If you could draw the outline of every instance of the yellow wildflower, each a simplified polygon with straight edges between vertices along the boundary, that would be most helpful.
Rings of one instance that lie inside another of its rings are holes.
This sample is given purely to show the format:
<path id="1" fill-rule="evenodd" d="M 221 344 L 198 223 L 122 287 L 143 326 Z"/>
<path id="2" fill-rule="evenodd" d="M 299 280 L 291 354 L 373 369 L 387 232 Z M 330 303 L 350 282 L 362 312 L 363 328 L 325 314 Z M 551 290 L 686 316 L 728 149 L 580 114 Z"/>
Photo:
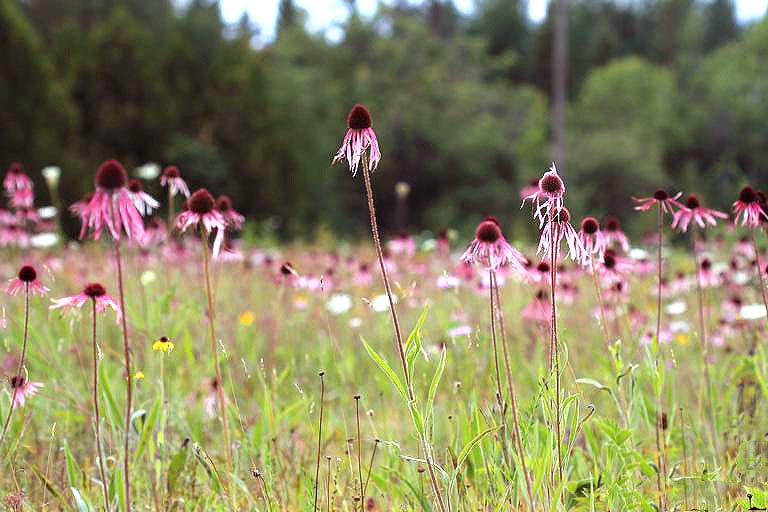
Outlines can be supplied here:
<path id="1" fill-rule="evenodd" d="M 255 319 L 255 315 L 252 311 L 248 310 L 240 314 L 239 319 L 240 324 L 244 326 L 249 326 L 253 323 Z"/>
<path id="2" fill-rule="evenodd" d="M 162 351 L 167 353 L 173 350 L 174 344 L 170 339 L 164 336 L 154 342 L 151 348 L 155 351 Z"/>
<path id="3" fill-rule="evenodd" d="M 141 371 L 137 371 L 134 376 L 134 379 L 139 380 L 143 380 L 145 377 L 144 373 Z"/>

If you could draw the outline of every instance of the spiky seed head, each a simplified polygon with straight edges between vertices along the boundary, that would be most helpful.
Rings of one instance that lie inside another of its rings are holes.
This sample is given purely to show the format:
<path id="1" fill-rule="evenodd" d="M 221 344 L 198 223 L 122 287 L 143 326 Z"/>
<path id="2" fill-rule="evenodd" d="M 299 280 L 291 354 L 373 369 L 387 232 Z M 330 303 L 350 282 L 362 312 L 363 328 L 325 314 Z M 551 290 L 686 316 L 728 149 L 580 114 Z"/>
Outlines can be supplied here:
<path id="1" fill-rule="evenodd" d="M 101 284 L 97 283 L 90 283 L 83 289 L 83 294 L 93 299 L 106 295 L 106 290 Z"/>
<path id="2" fill-rule="evenodd" d="M 348 127 L 351 129 L 359 130 L 371 128 L 372 124 L 372 117 L 370 112 L 367 107 L 358 103 L 353 106 L 348 115 L 347 120 Z"/>
<path id="3" fill-rule="evenodd" d="M 756 202 L 758 198 L 757 194 L 754 188 L 750 186 L 745 186 L 740 192 L 739 197 L 739 201 L 743 203 L 748 204 Z"/>
<path id="4" fill-rule="evenodd" d="M 37 277 L 37 273 L 33 266 L 27 265 L 23 265 L 19 271 L 18 276 L 19 280 L 24 281 L 22 282 L 28 283 L 34 281 Z"/>
<path id="5" fill-rule="evenodd" d="M 686 202 L 686 207 L 690 209 L 695 209 L 700 207 L 700 202 L 698 198 L 695 194 L 690 194 L 687 199 Z"/>
<path id="6" fill-rule="evenodd" d="M 187 202 L 189 210 L 199 215 L 203 215 L 212 212 L 215 206 L 215 201 L 212 195 L 205 188 L 201 188 L 193 193 Z"/>
<path id="7" fill-rule="evenodd" d="M 581 230 L 585 233 L 591 235 L 596 233 L 600 228 L 599 223 L 596 218 L 589 216 L 582 220 L 581 225 Z"/>
<path id="8" fill-rule="evenodd" d="M 140 180 L 136 179 L 131 179 L 128 183 L 128 188 L 131 192 L 136 193 L 142 192 L 143 190 L 143 186 Z"/>
<path id="9" fill-rule="evenodd" d="M 478 240 L 485 243 L 494 243 L 500 239 L 503 236 L 498 223 L 495 218 L 489 217 L 481 222 L 476 229 L 475 235 Z"/>
<path id="10" fill-rule="evenodd" d="M 659 201 L 663 201 L 669 199 L 669 195 L 667 191 L 663 189 L 659 188 L 654 192 L 653 197 L 655 200 Z"/>
<path id="11" fill-rule="evenodd" d="M 125 187 L 128 182 L 128 176 L 126 171 L 122 164 L 117 160 L 111 159 L 102 163 L 97 170 L 95 180 L 97 187 L 99 187 L 111 191 Z"/>

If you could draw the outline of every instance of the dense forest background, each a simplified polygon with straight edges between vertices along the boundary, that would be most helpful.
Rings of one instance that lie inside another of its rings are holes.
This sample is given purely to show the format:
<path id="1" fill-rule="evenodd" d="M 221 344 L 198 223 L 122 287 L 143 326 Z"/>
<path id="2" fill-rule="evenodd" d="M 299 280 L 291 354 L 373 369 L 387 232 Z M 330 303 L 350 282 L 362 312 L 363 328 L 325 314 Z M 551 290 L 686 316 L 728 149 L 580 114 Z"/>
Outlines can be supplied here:
<path id="1" fill-rule="evenodd" d="M 546 169 L 552 158 L 550 118 L 552 7 L 542 24 L 529 21 L 523 0 L 479 0 L 471 15 L 461 15 L 449 0 L 427 0 L 414 7 L 406 1 L 380 7 L 373 18 L 361 16 L 352 0 L 338 43 L 306 30 L 306 14 L 289 0 L 281 0 L 276 38 L 261 48 L 252 44 L 258 29 L 245 16 L 235 26 L 223 23 L 217 1 L 191 0 L 180 6 L 169 0 L 0 0 L 0 167 L 19 160 L 38 183 L 37 192 L 46 200 L 40 167 L 53 164 L 63 167 L 61 196 L 69 204 L 91 188 L 94 169 L 104 158 L 120 158 L 130 169 L 148 161 L 178 165 L 192 186 L 229 194 L 254 225 L 269 226 L 283 237 L 311 237 L 329 228 L 340 237 L 353 238 L 367 227 L 361 184 L 342 166 L 328 167 L 341 140 L 349 107 L 358 100 L 371 107 L 384 158 L 374 181 L 386 230 L 467 228 L 490 212 L 508 222 L 519 217 L 519 188 Z M 573 0 L 569 1 L 567 151 L 562 167 L 569 187 L 569 203 L 576 214 L 616 212 L 629 220 L 629 195 L 643 195 L 659 185 L 701 193 L 711 205 L 725 209 L 745 181 L 765 186 L 768 173 L 768 18 L 747 26 L 738 25 L 731 0 L 670 0 L 627 2 Z M 395 183 L 410 183 L 406 216 L 396 206 Z"/>

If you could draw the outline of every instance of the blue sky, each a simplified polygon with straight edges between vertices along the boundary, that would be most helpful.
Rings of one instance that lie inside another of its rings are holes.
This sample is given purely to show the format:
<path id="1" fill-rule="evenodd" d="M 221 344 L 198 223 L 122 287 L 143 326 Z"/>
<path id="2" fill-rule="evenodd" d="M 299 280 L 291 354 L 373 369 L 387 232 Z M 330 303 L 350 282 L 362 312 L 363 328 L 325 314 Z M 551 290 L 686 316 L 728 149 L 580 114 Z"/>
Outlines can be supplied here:
<path id="1" fill-rule="evenodd" d="M 224 19 L 229 22 L 237 21 L 243 13 L 247 11 L 252 21 L 258 25 L 261 33 L 259 38 L 263 42 L 273 37 L 278 8 L 279 0 L 219 0 Z M 316 31 L 326 30 L 329 37 L 334 38 L 334 25 L 344 20 L 348 13 L 344 0 L 295 0 L 295 4 L 306 10 L 309 14 L 309 26 L 311 30 Z M 754 19 L 762 16 L 768 7 L 768 0 L 735 0 L 738 18 L 743 21 Z M 548 0 L 529 0 L 529 14 L 532 19 L 537 21 L 543 18 L 547 9 Z M 379 0 L 357 0 L 357 4 L 362 13 L 367 14 L 373 13 Z M 475 2 L 474 0 L 454 0 L 454 4 L 463 12 L 470 12 Z M 411 0 L 415 3 L 420 0 Z M 392 0 L 380 0 L 386 2 Z"/>

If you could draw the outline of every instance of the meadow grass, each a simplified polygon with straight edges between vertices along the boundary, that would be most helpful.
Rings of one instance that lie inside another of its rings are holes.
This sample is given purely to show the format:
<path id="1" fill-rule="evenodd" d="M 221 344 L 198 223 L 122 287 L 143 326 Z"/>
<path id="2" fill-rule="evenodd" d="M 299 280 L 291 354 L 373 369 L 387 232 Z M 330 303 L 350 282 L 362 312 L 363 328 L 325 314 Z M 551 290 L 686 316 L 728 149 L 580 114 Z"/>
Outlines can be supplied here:
<path id="1" fill-rule="evenodd" d="M 449 510 L 531 510 L 518 453 L 513 445 L 508 398 L 498 407 L 486 288 L 479 272 L 450 288 L 437 287 L 438 278 L 455 272 L 458 255 L 429 251 L 391 256 L 392 283 L 412 367 L 414 401 L 405 400 L 385 368 L 401 379 L 389 313 L 379 276 L 372 270 L 361 280 L 360 262 L 374 269 L 375 254 L 367 245 L 330 251 L 310 246 L 287 246 L 263 251 L 245 245 L 243 262 L 215 260 L 211 267 L 224 395 L 232 433 L 233 471 L 227 471 L 227 449 L 217 411 L 200 243 L 192 237 L 176 255 L 124 247 L 126 300 L 135 385 L 130 440 L 133 503 L 136 510 L 227 510 L 292 511 L 321 510 L 438 510 L 426 468 L 423 447 L 431 448 L 440 487 Z M 663 391 L 667 510 L 737 510 L 766 507 L 768 436 L 764 401 L 768 394 L 768 357 L 765 346 L 765 319 L 733 318 L 721 343 L 710 346 L 711 405 L 706 395 L 695 286 L 682 286 L 664 299 L 679 309 L 665 314 L 662 324 L 674 327 L 670 342 L 660 344 L 665 371 L 655 371 L 655 344 L 643 344 L 646 326 L 654 323 L 656 281 L 652 264 L 650 272 L 635 271 L 629 278 L 633 314 L 623 305 L 608 321 L 609 341 L 602 331 L 590 274 L 567 269 L 560 275 L 579 291 L 559 302 L 563 443 L 563 481 L 556 476 L 553 379 L 548 367 L 549 327 L 521 317 L 538 287 L 509 276 L 499 287 L 511 373 L 517 393 L 521 441 L 535 497 L 534 510 L 653 511 L 658 499 L 655 433 L 655 393 Z M 49 311 L 49 299 L 78 293 L 86 282 L 100 281 L 113 296 L 118 290 L 109 245 L 93 243 L 27 255 L 8 252 L 1 268 L 12 277 L 23 261 L 35 261 L 49 297 L 31 297 L 27 378 L 45 384 L 41 391 L 16 410 L 0 452 L 0 486 L 10 511 L 22 491 L 25 510 L 103 510 L 91 406 L 91 312 Z M 108 312 L 99 316 L 98 337 L 103 446 L 111 509 L 121 510 L 125 383 L 120 326 Z M 18 362 L 24 317 L 23 296 L 3 299 L 2 372 L 9 374 Z M 722 286 L 705 289 L 709 332 L 721 330 L 721 312 L 738 292 L 743 304 L 760 303 L 753 272 L 737 288 Z M 666 275 L 693 276 L 692 256 L 680 248 L 670 260 Z M 722 242 L 711 258 L 728 263 L 733 244 Z M 175 343 L 172 352 L 151 349 L 161 335 Z M 9 387 L 0 396 L 0 415 L 9 411 Z M 320 428 L 321 371 L 324 389 L 322 434 Z M 648 319 L 637 328 L 632 319 L 639 310 Z M 280 271 L 287 260 L 299 275 Z"/>

